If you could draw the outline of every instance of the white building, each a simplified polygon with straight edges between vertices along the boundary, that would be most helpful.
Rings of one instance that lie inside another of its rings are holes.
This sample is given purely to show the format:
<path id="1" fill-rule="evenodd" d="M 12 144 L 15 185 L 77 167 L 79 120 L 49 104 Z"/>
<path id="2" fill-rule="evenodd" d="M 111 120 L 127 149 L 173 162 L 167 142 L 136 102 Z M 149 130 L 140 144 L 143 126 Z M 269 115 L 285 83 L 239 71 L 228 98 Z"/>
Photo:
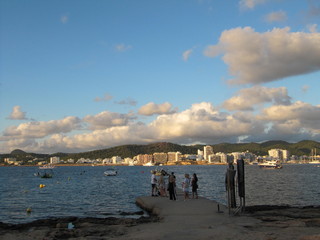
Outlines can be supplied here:
<path id="1" fill-rule="evenodd" d="M 56 164 L 60 163 L 60 157 L 59 157 L 53 156 L 55 157 L 50 157 L 50 163 L 52 164 Z"/>
<path id="2" fill-rule="evenodd" d="M 112 159 L 112 163 L 115 164 L 121 164 L 122 162 L 122 158 L 118 156 L 113 156 Z"/>
<path id="3" fill-rule="evenodd" d="M 235 164 L 238 162 L 236 161 L 244 157 L 244 153 L 240 152 L 232 152 L 231 154 L 234 158 L 233 163 Z"/>
<path id="4" fill-rule="evenodd" d="M 270 149 L 268 152 L 269 156 L 274 159 L 284 160 L 288 160 L 289 158 L 289 152 L 288 150 L 278 149 Z"/>
<path id="5" fill-rule="evenodd" d="M 219 152 L 214 155 L 221 157 L 220 158 L 220 162 L 223 163 L 227 163 L 227 154 L 225 153 Z"/>
<path id="6" fill-rule="evenodd" d="M 204 147 L 204 152 L 203 150 L 204 154 L 204 159 L 207 161 L 209 161 L 209 156 L 213 154 L 213 147 L 208 145 Z"/>

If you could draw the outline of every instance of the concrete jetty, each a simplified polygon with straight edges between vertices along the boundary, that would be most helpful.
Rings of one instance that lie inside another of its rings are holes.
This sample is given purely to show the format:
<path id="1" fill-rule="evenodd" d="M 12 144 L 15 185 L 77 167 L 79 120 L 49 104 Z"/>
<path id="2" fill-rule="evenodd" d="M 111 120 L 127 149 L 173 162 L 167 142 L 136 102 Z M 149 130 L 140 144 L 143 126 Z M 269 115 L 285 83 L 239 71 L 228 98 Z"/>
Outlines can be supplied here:
<path id="1" fill-rule="evenodd" d="M 182 193 L 179 193 L 177 201 L 170 200 L 166 197 L 153 197 L 149 196 L 139 197 L 136 200 L 137 205 L 146 210 L 151 214 L 155 214 L 160 218 L 160 222 L 148 224 L 148 227 L 143 229 L 143 231 L 136 231 L 131 237 L 125 236 L 130 239 L 145 239 L 146 236 L 152 237 L 152 239 L 228 239 L 256 239 L 257 235 L 250 237 L 250 231 L 246 230 L 260 221 L 250 217 L 242 216 L 238 217 L 230 216 L 227 208 L 219 203 L 220 212 L 218 209 L 218 203 L 214 201 L 201 197 L 197 199 L 192 199 L 184 200 Z"/>
<path id="2" fill-rule="evenodd" d="M 302 209 L 292 208 L 281 210 L 277 210 L 266 212 L 260 212 L 260 217 L 256 217 L 251 214 L 245 214 L 234 216 L 233 214 L 229 214 L 229 210 L 224 206 L 219 204 L 220 211 L 218 211 L 218 203 L 214 201 L 201 197 L 184 201 L 182 193 L 180 191 L 177 202 L 170 200 L 166 197 L 153 197 L 149 196 L 139 197 L 136 200 L 137 205 L 146 210 L 151 214 L 157 215 L 160 221 L 134 226 L 130 230 L 122 239 L 131 240 L 151 239 L 160 240 L 192 240 L 196 239 L 205 240 L 209 239 L 222 240 L 230 239 L 237 240 L 285 240 L 289 239 L 294 240 L 320 240 L 320 217 L 320 213 L 319 208 L 315 209 Z M 293 217 L 293 213 L 297 215 L 302 217 Z"/>

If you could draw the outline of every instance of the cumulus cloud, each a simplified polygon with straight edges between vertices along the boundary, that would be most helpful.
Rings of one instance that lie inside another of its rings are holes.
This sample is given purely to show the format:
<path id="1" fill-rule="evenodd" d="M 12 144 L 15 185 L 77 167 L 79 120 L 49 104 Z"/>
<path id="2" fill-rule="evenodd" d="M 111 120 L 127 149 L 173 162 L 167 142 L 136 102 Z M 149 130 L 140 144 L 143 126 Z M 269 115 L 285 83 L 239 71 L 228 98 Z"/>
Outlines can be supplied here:
<path id="1" fill-rule="evenodd" d="M 254 122 L 254 118 L 250 114 L 242 115 L 232 115 L 218 111 L 213 107 L 211 103 L 203 102 L 204 103 L 193 104 L 191 108 L 180 113 L 176 113 L 171 115 L 163 115 L 158 117 L 151 125 L 153 127 L 157 130 L 159 139 L 173 139 L 176 141 L 187 143 L 191 143 L 196 141 L 207 142 L 218 142 L 229 141 L 236 142 L 239 136 L 247 135 L 256 131 L 263 132 L 263 128 L 258 122 Z"/>
<path id="2" fill-rule="evenodd" d="M 168 102 L 163 103 L 161 104 L 157 104 L 153 102 L 151 102 L 141 107 L 138 112 L 141 115 L 149 116 L 157 114 L 171 114 L 177 111 L 175 110 L 177 109 L 172 109 L 172 105 Z"/>
<path id="3" fill-rule="evenodd" d="M 261 114 L 260 118 L 265 120 L 272 121 L 283 122 L 295 120 L 295 121 L 299 121 L 304 128 L 311 128 L 315 130 L 320 133 L 319 123 L 320 115 L 320 106 L 314 106 L 308 103 L 300 102 L 302 101 L 298 101 L 288 106 L 281 105 L 277 105 L 264 109 L 262 114 Z"/>
<path id="4" fill-rule="evenodd" d="M 105 111 L 95 115 L 88 115 L 83 118 L 84 122 L 86 122 L 90 124 L 90 129 L 103 129 L 112 127 L 117 126 L 123 126 L 127 125 L 130 121 L 131 120 L 135 118 L 132 114 L 123 114 Z"/>
<path id="5" fill-rule="evenodd" d="M 244 28 L 237 28 L 224 31 L 221 35 L 218 44 L 206 47 L 204 54 L 209 57 L 215 57 L 220 54 L 224 54 L 223 57 L 224 62 L 228 65 L 230 74 L 236 77 L 228 82 L 235 84 L 255 84 L 274 81 L 286 77 L 314 72 L 320 70 L 320 33 L 290 32 L 289 27 L 281 29 L 276 28 L 271 31 L 263 33 L 256 32 L 249 26 Z"/>
<path id="6" fill-rule="evenodd" d="M 232 111 L 237 110 L 254 110 L 254 105 L 266 103 L 273 103 L 277 105 L 287 105 L 291 104 L 291 97 L 289 96 L 285 87 L 274 88 L 270 88 L 259 86 L 253 86 L 255 87 L 242 89 L 235 96 L 225 101 L 222 105 L 225 109 Z"/>
<path id="7" fill-rule="evenodd" d="M 182 55 L 182 57 L 184 61 L 188 61 L 188 60 L 190 57 L 193 51 L 193 49 L 189 49 L 185 51 L 184 51 Z"/>
<path id="8" fill-rule="evenodd" d="M 239 3 L 241 9 L 254 9 L 256 5 L 262 4 L 267 1 L 265 0 L 241 0 Z"/>
<path id="9" fill-rule="evenodd" d="M 189 108 L 179 112 L 160 115 L 149 123 L 142 123 L 135 120 L 133 115 L 107 112 L 103 112 L 96 115 L 88 115 L 82 120 L 75 117 L 69 117 L 59 120 L 44 122 L 33 122 L 15 127 L 7 128 L 0 138 L 0 150 L 6 152 L 18 148 L 32 152 L 54 153 L 59 151 L 66 152 L 76 152 L 109 147 L 126 144 L 138 144 L 162 141 L 168 141 L 183 144 L 188 144 L 196 142 L 201 142 L 209 144 L 225 142 L 238 142 L 239 138 L 248 141 L 261 141 L 279 139 L 283 139 L 294 141 L 309 139 L 320 140 L 319 124 L 320 112 L 320 107 L 301 102 L 297 102 L 286 105 L 275 105 L 268 107 L 260 112 L 237 111 L 233 113 L 223 112 L 208 102 L 195 103 Z M 262 88 L 262 95 L 266 95 L 266 100 L 260 99 L 252 100 L 258 102 L 264 101 L 281 102 L 287 99 L 285 89 L 279 88 L 267 90 Z M 90 125 L 91 129 L 80 133 L 75 130 L 82 129 L 85 123 Z"/>
<path id="10" fill-rule="evenodd" d="M 26 117 L 26 112 L 22 112 L 21 109 L 21 107 L 19 106 L 14 106 L 12 111 L 8 118 L 8 119 L 15 120 L 24 120 L 28 119 Z"/>
<path id="11" fill-rule="evenodd" d="M 274 12 L 267 14 L 269 15 L 266 15 L 265 19 L 266 21 L 271 23 L 276 22 L 283 22 L 287 20 L 287 16 L 286 12 L 282 11 L 276 11 L 278 12 Z"/>
<path id="12" fill-rule="evenodd" d="M 270 123 L 270 127 L 266 132 L 265 138 L 270 139 L 270 137 L 273 139 L 284 139 L 296 141 L 298 139 L 302 140 L 305 139 L 310 139 L 319 140 L 320 132 L 318 119 L 320 118 L 320 106 L 314 106 L 310 104 L 299 101 L 291 105 L 287 106 L 272 106 L 264 110 L 260 116 L 256 118 Z"/>
<path id="13" fill-rule="evenodd" d="M 17 138 L 40 138 L 45 137 L 52 134 L 59 133 L 66 133 L 81 128 L 81 121 L 79 118 L 70 116 L 65 118 L 61 120 L 53 120 L 45 122 L 40 120 L 39 122 L 35 121 L 21 124 L 17 126 L 11 126 L 5 129 L 1 138 L 0 136 L 0 140 L 3 140 Z"/>
<path id="14" fill-rule="evenodd" d="M 107 93 L 102 97 L 97 97 L 93 100 L 97 102 L 108 101 L 110 100 L 114 97 L 112 96 Z"/>

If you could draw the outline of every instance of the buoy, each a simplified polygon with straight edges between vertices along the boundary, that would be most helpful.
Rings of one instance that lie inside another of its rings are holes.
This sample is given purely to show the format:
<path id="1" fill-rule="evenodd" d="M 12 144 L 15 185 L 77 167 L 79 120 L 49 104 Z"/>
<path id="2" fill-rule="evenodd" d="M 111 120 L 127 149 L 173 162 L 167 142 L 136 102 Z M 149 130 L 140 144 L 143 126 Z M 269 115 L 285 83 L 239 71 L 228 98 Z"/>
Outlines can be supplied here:
<path id="1" fill-rule="evenodd" d="M 26 211 L 29 215 L 32 211 L 32 210 L 30 207 L 26 209 Z"/>
<path id="2" fill-rule="evenodd" d="M 44 188 L 46 186 L 44 184 L 40 184 L 39 186 L 40 188 Z"/>

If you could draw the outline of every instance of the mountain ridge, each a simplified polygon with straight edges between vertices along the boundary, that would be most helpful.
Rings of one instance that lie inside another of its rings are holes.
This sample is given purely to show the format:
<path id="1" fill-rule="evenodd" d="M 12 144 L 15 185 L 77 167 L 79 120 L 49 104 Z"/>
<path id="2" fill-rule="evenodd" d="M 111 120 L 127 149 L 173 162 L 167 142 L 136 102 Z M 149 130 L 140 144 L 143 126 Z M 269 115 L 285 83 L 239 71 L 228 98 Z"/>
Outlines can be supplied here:
<path id="1" fill-rule="evenodd" d="M 199 144 L 195 145 L 183 145 L 167 142 L 155 142 L 157 143 L 144 144 L 130 144 L 117 146 L 109 148 L 77 153 L 61 153 L 48 154 L 28 153 L 22 150 L 18 149 L 13 150 L 10 154 L 0 154 L 0 158 L 13 157 L 18 159 L 25 158 L 49 158 L 56 155 L 62 159 L 74 158 L 72 159 L 87 158 L 95 159 L 100 158 L 110 158 L 113 156 L 121 156 L 122 158 L 131 157 L 141 154 L 151 154 L 157 152 L 175 152 L 179 151 L 183 154 L 197 154 L 197 149 L 203 150 L 204 145 Z M 290 154 L 299 156 L 306 155 L 310 155 L 313 149 L 317 149 L 317 152 L 320 153 L 320 143 L 312 140 L 305 140 L 295 143 L 291 143 L 284 141 L 274 140 L 261 143 L 250 142 L 252 143 L 222 143 L 210 145 L 215 153 L 220 152 L 230 153 L 231 152 L 243 152 L 248 151 L 258 155 L 268 155 L 268 150 L 276 148 L 288 150 Z"/>

